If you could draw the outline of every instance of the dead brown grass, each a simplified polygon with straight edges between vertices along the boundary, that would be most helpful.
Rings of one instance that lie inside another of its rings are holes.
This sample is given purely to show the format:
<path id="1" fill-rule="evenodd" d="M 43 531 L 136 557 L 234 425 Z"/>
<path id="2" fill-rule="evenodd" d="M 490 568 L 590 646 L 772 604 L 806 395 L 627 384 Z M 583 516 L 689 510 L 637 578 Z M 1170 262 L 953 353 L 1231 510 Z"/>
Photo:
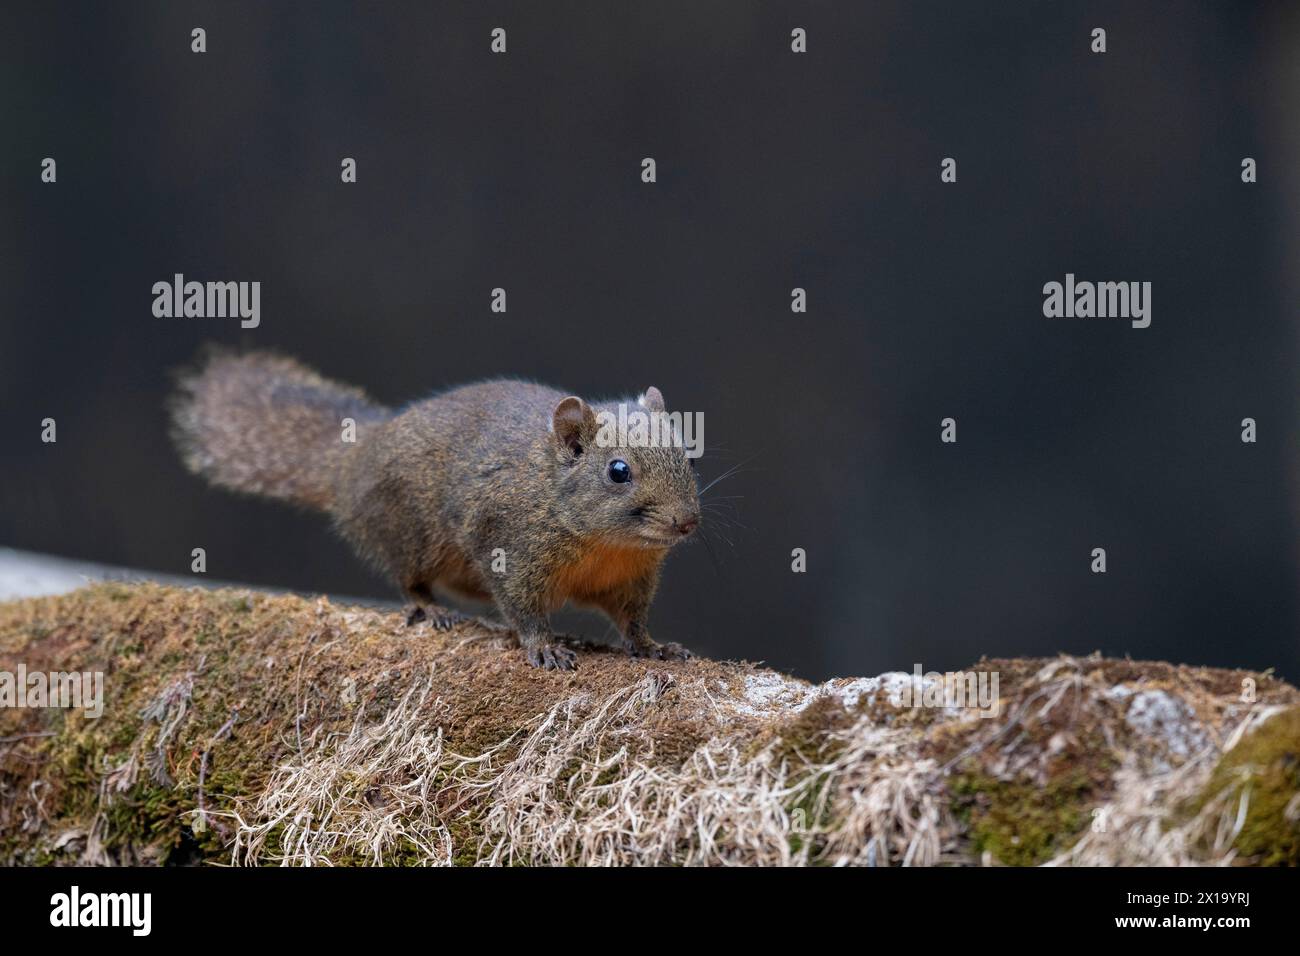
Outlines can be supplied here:
<path id="1" fill-rule="evenodd" d="M 102 584 L 67 596 L 0 604 L 0 670 L 105 671 L 108 701 L 98 721 L 70 711 L 0 709 L 0 861 L 29 863 L 448 864 L 798 865 L 1245 863 L 1235 844 L 1249 817 L 1238 790 L 1198 800 L 1223 756 L 1274 716 L 1300 704 L 1300 693 L 1268 675 L 1090 658 L 980 662 L 1001 678 L 999 716 L 983 720 L 968 710 L 902 709 L 886 693 L 909 677 L 838 680 L 819 687 L 750 664 L 701 660 L 649 663 L 589 649 L 573 674 L 533 670 L 496 630 L 470 623 L 444 634 L 374 610 L 244 592 Z M 1254 700 L 1242 699 L 1246 679 L 1254 680 Z"/>

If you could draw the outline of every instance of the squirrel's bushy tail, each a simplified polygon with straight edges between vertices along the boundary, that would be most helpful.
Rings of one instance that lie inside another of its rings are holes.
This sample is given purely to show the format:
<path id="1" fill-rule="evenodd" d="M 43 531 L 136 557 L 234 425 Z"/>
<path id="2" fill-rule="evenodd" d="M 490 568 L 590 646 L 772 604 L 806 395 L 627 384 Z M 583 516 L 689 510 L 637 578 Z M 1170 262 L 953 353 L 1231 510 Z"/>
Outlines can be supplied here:
<path id="1" fill-rule="evenodd" d="M 361 390 L 328 380 L 292 359 L 268 353 L 235 354 L 211 350 L 198 367 L 179 374 L 179 387 L 170 404 L 173 436 L 187 467 L 216 485 L 238 491 L 271 497 L 329 511 L 339 459 L 352 445 L 344 442 L 344 419 L 354 419 L 357 431 L 391 416 L 391 411 L 372 402 Z"/>

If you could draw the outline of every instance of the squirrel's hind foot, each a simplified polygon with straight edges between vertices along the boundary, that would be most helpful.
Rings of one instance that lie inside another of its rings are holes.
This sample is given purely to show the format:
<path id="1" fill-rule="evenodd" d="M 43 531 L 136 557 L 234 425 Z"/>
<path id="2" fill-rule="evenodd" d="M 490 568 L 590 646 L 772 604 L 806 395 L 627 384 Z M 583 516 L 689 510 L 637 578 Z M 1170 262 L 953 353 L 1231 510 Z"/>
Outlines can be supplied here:
<path id="1" fill-rule="evenodd" d="M 474 617 L 452 609 L 440 609 L 428 612 L 427 617 L 435 630 L 449 630 L 462 623 L 476 621 Z"/>
<path id="2" fill-rule="evenodd" d="M 406 608 L 406 626 L 411 627 L 428 620 L 434 630 L 441 631 L 449 630 L 462 623 L 476 621 L 473 617 L 456 610 L 429 604 L 417 603 Z"/>

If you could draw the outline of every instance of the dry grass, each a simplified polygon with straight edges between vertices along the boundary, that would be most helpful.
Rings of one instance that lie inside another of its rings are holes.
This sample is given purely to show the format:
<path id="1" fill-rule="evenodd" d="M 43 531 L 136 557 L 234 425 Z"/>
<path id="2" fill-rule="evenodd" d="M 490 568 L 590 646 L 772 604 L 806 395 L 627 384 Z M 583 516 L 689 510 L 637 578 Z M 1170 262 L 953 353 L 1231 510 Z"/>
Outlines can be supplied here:
<path id="1" fill-rule="evenodd" d="M 56 710 L 0 710 L 0 862 L 215 862 L 247 865 L 448 864 L 664 865 L 1220 864 L 1245 862 L 1239 837 L 1261 832 L 1250 803 L 1265 770 L 1246 763 L 1225 776 L 1221 758 L 1300 701 L 1295 689 L 1266 675 L 1094 658 L 985 661 L 976 667 L 1000 675 L 1000 714 L 984 720 L 965 708 L 900 708 L 888 692 L 913 681 L 905 675 L 810 684 L 745 663 L 633 661 L 608 651 L 586 650 L 576 674 L 529 669 L 498 631 L 468 623 L 449 633 L 404 627 L 398 616 L 290 597 L 112 585 L 0 606 L 0 669 L 105 670 L 109 698 L 100 720 Z M 1246 678 L 1255 681 L 1255 700 L 1242 700 Z"/>

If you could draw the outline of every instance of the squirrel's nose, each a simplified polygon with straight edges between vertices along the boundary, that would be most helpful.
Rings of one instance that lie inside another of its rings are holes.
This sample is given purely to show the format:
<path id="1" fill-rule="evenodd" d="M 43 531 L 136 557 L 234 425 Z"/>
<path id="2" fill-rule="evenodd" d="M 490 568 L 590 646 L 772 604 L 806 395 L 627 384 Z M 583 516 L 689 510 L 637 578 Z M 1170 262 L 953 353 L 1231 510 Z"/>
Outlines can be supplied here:
<path id="1" fill-rule="evenodd" d="M 675 527 L 678 532 L 683 535 L 688 535 L 699 525 L 699 518 L 698 514 L 691 514 L 684 518 L 680 518 L 675 521 Z"/>

